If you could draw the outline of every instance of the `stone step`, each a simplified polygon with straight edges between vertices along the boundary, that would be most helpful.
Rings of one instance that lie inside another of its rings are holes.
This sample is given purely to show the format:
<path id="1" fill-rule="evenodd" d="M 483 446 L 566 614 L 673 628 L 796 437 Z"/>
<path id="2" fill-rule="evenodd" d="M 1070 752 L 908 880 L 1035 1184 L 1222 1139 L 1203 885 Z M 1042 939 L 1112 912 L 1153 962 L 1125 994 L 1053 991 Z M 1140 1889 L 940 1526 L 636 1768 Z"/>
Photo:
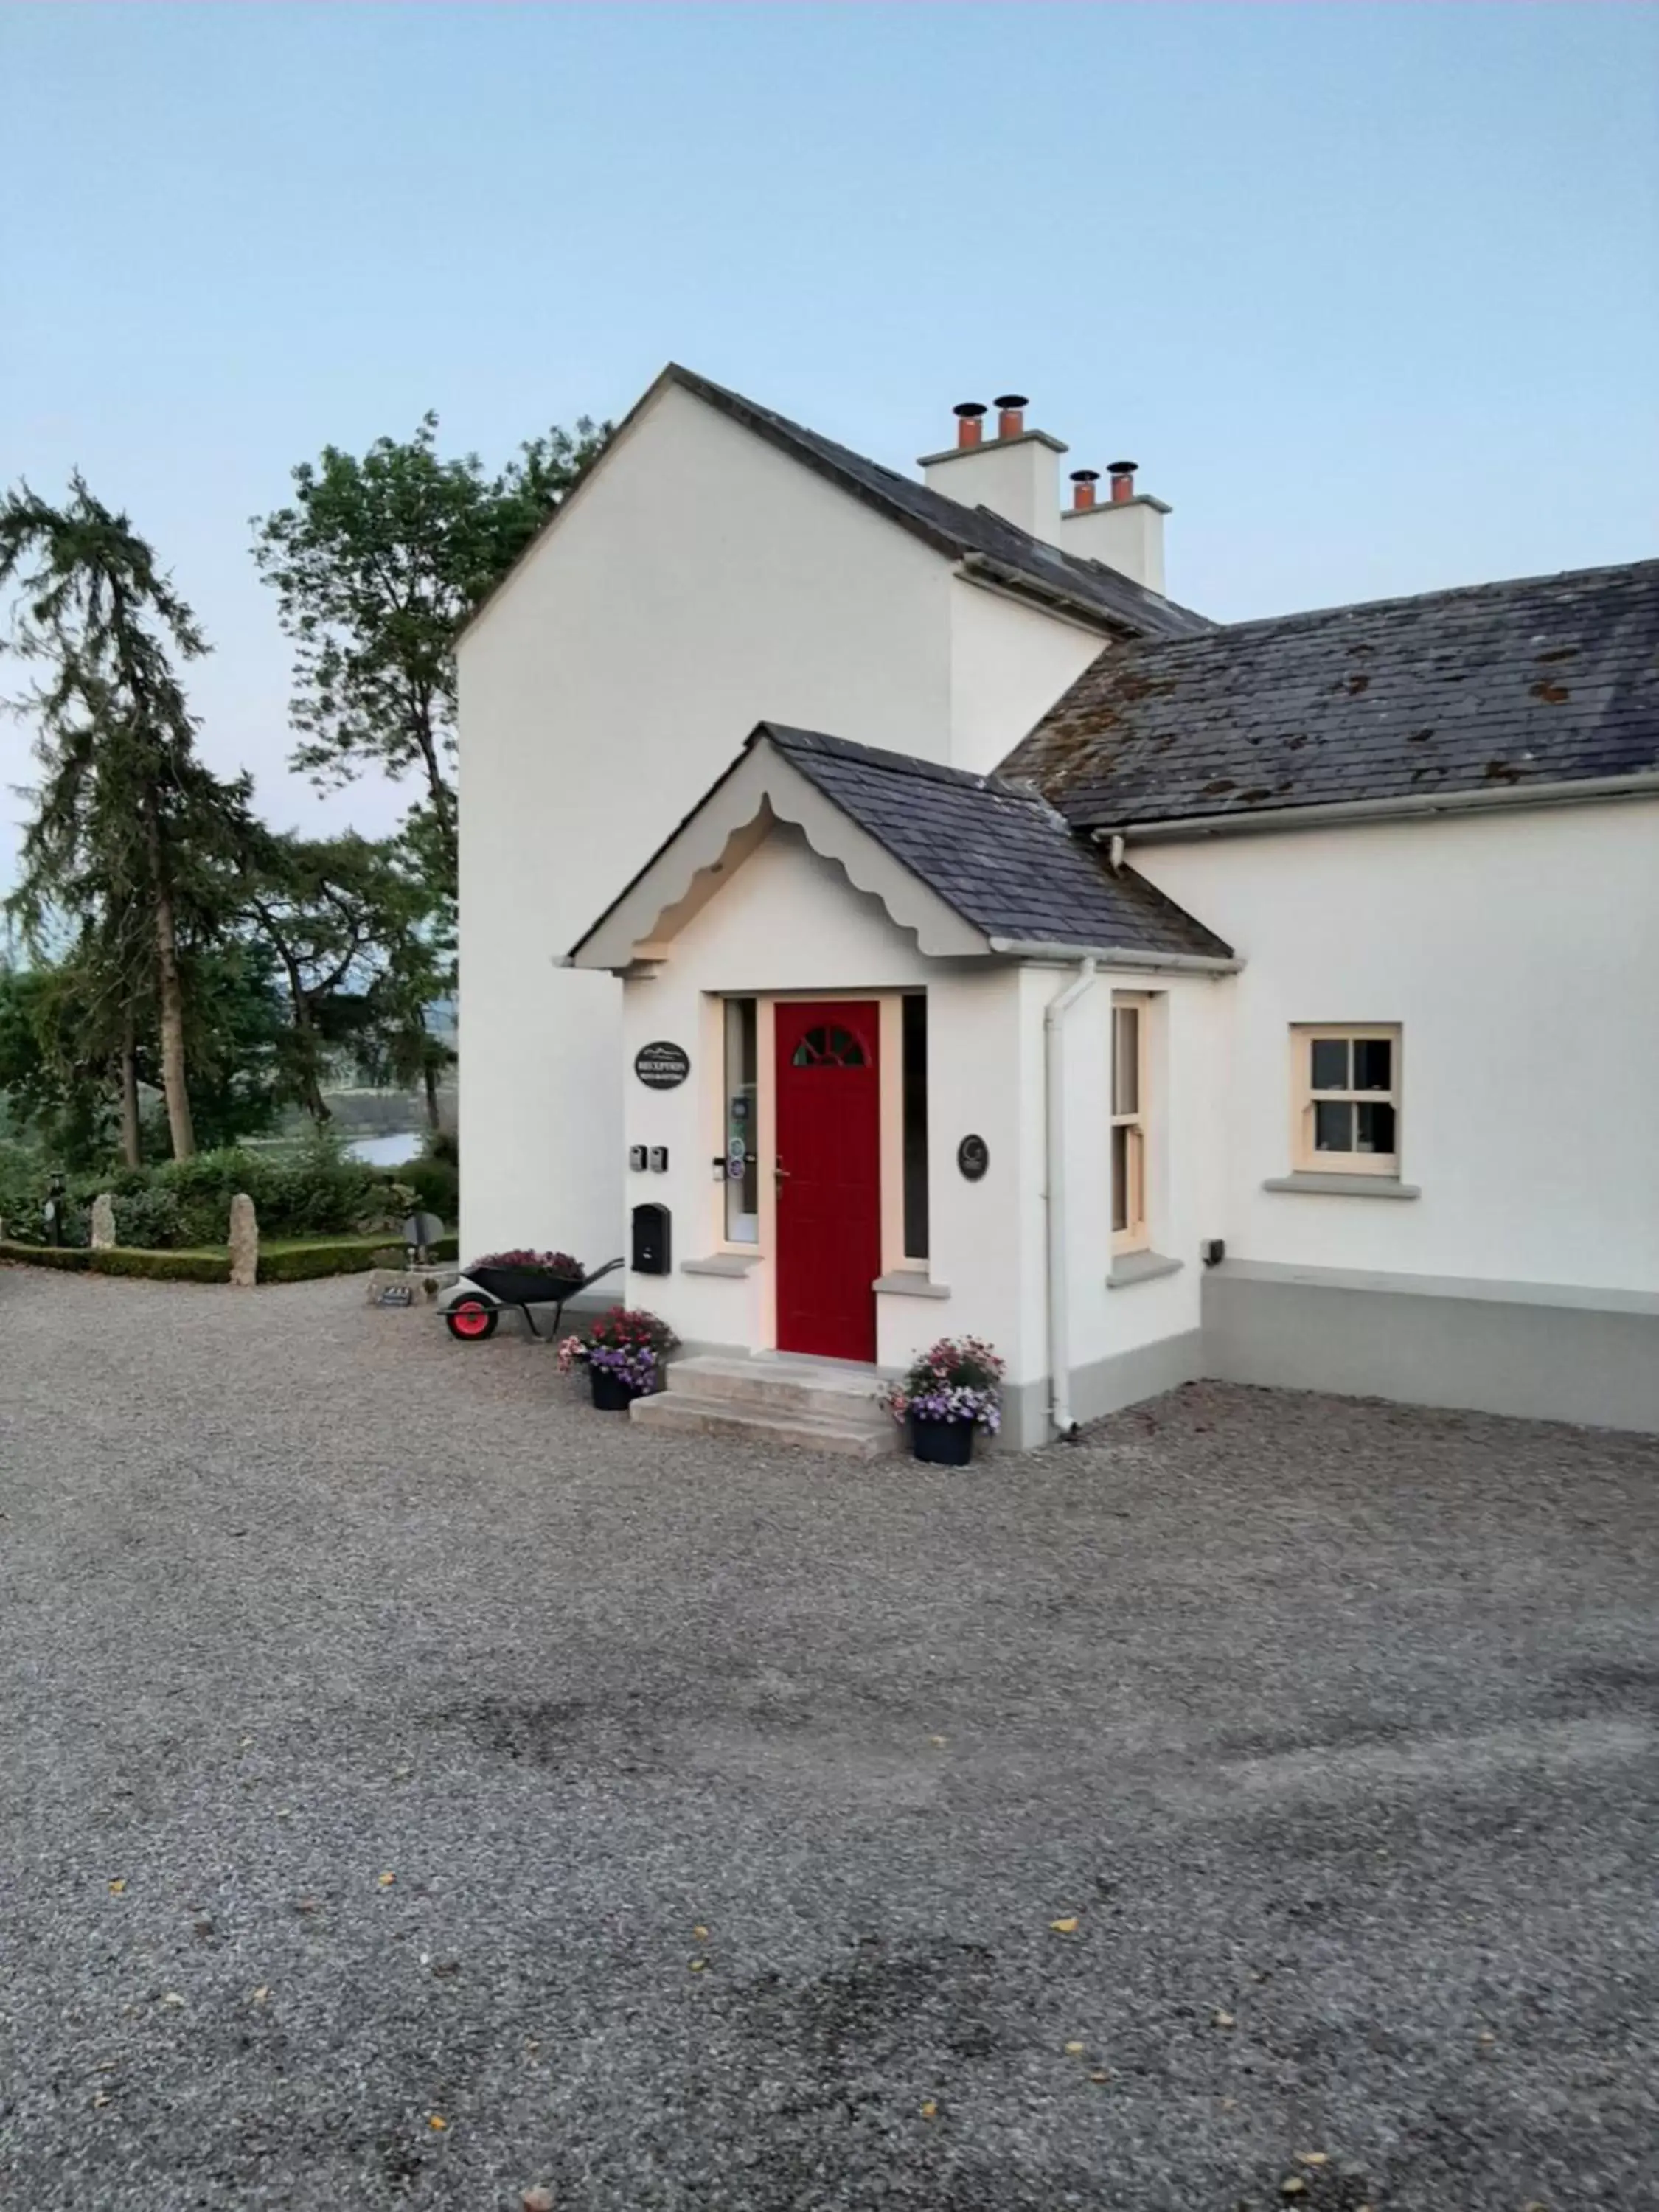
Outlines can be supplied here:
<path id="1" fill-rule="evenodd" d="M 750 1409 L 808 1413 L 864 1423 L 874 1429 L 894 1426 L 876 1398 L 882 1380 L 874 1369 L 769 1360 L 751 1360 L 702 1354 L 670 1363 L 665 1377 L 667 1395 L 689 1395 L 703 1401 L 718 1400 Z"/>
<path id="2" fill-rule="evenodd" d="M 704 1396 L 681 1388 L 634 1400 L 629 1410 L 631 1419 L 643 1427 L 663 1432 L 719 1436 L 825 1453 L 868 1462 L 890 1455 L 898 1449 L 901 1439 L 896 1425 L 884 1414 L 876 1426 L 863 1418 L 781 1407 L 767 1407 L 715 1395 Z"/>

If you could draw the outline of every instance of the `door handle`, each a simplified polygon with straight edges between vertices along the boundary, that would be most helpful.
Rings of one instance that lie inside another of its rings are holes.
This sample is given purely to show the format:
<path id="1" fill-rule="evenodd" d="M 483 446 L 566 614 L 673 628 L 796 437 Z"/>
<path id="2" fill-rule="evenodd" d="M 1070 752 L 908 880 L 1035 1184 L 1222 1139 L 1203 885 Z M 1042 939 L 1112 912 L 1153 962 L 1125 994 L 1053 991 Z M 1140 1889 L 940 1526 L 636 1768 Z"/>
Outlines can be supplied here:
<path id="1" fill-rule="evenodd" d="M 775 1158 L 774 1178 L 780 1188 L 782 1182 L 791 1178 L 791 1173 L 782 1164 L 781 1158 Z"/>

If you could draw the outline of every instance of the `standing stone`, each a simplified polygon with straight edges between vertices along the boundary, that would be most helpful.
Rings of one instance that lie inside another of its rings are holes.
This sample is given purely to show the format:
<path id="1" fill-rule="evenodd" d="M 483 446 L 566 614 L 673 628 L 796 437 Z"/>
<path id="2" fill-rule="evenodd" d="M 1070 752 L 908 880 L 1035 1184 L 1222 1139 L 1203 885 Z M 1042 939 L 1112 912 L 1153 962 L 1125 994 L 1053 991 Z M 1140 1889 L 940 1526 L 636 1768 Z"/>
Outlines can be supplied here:
<path id="1" fill-rule="evenodd" d="M 253 1287 L 257 1281 L 258 1250 L 258 1223 L 252 1199 L 244 1193 L 232 1198 L 229 1219 L 230 1285 L 238 1287 Z"/>
<path id="2" fill-rule="evenodd" d="M 107 1249 L 115 1246 L 117 1240 L 115 1220 L 112 1194 L 106 1193 L 95 1197 L 90 1212 L 90 1243 L 93 1249 Z"/>

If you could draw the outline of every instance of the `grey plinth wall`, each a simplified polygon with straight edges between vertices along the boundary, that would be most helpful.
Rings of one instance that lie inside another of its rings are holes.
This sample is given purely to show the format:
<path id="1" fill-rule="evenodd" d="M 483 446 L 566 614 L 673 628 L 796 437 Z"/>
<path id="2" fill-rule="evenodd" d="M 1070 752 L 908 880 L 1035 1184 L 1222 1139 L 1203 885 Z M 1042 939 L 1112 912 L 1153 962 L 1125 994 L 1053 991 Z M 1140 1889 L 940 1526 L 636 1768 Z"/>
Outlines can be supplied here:
<path id="1" fill-rule="evenodd" d="M 1659 1294 L 1382 1273 L 1230 1260 L 1204 1278 L 1202 1306 L 1205 1372 L 1220 1379 L 1638 1431 L 1659 1431 Z"/>

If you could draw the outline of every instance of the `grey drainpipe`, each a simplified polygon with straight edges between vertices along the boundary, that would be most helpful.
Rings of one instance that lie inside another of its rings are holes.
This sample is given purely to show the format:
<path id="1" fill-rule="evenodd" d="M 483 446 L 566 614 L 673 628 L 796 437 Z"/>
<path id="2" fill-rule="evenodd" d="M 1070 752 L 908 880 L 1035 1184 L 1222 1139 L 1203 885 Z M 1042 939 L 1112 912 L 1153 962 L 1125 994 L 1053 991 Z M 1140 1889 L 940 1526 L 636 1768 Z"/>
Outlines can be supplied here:
<path id="1" fill-rule="evenodd" d="M 1064 1020 L 1070 1009 L 1090 992 L 1096 980 L 1096 959 L 1090 955 L 1082 959 L 1077 977 L 1045 1007 L 1046 1140 L 1045 1188 L 1048 1275 L 1048 1354 L 1050 1384 L 1050 1420 L 1058 1436 L 1069 1438 L 1077 1430 L 1069 1401 L 1069 1304 L 1066 1234 L 1066 1154 Z"/>

